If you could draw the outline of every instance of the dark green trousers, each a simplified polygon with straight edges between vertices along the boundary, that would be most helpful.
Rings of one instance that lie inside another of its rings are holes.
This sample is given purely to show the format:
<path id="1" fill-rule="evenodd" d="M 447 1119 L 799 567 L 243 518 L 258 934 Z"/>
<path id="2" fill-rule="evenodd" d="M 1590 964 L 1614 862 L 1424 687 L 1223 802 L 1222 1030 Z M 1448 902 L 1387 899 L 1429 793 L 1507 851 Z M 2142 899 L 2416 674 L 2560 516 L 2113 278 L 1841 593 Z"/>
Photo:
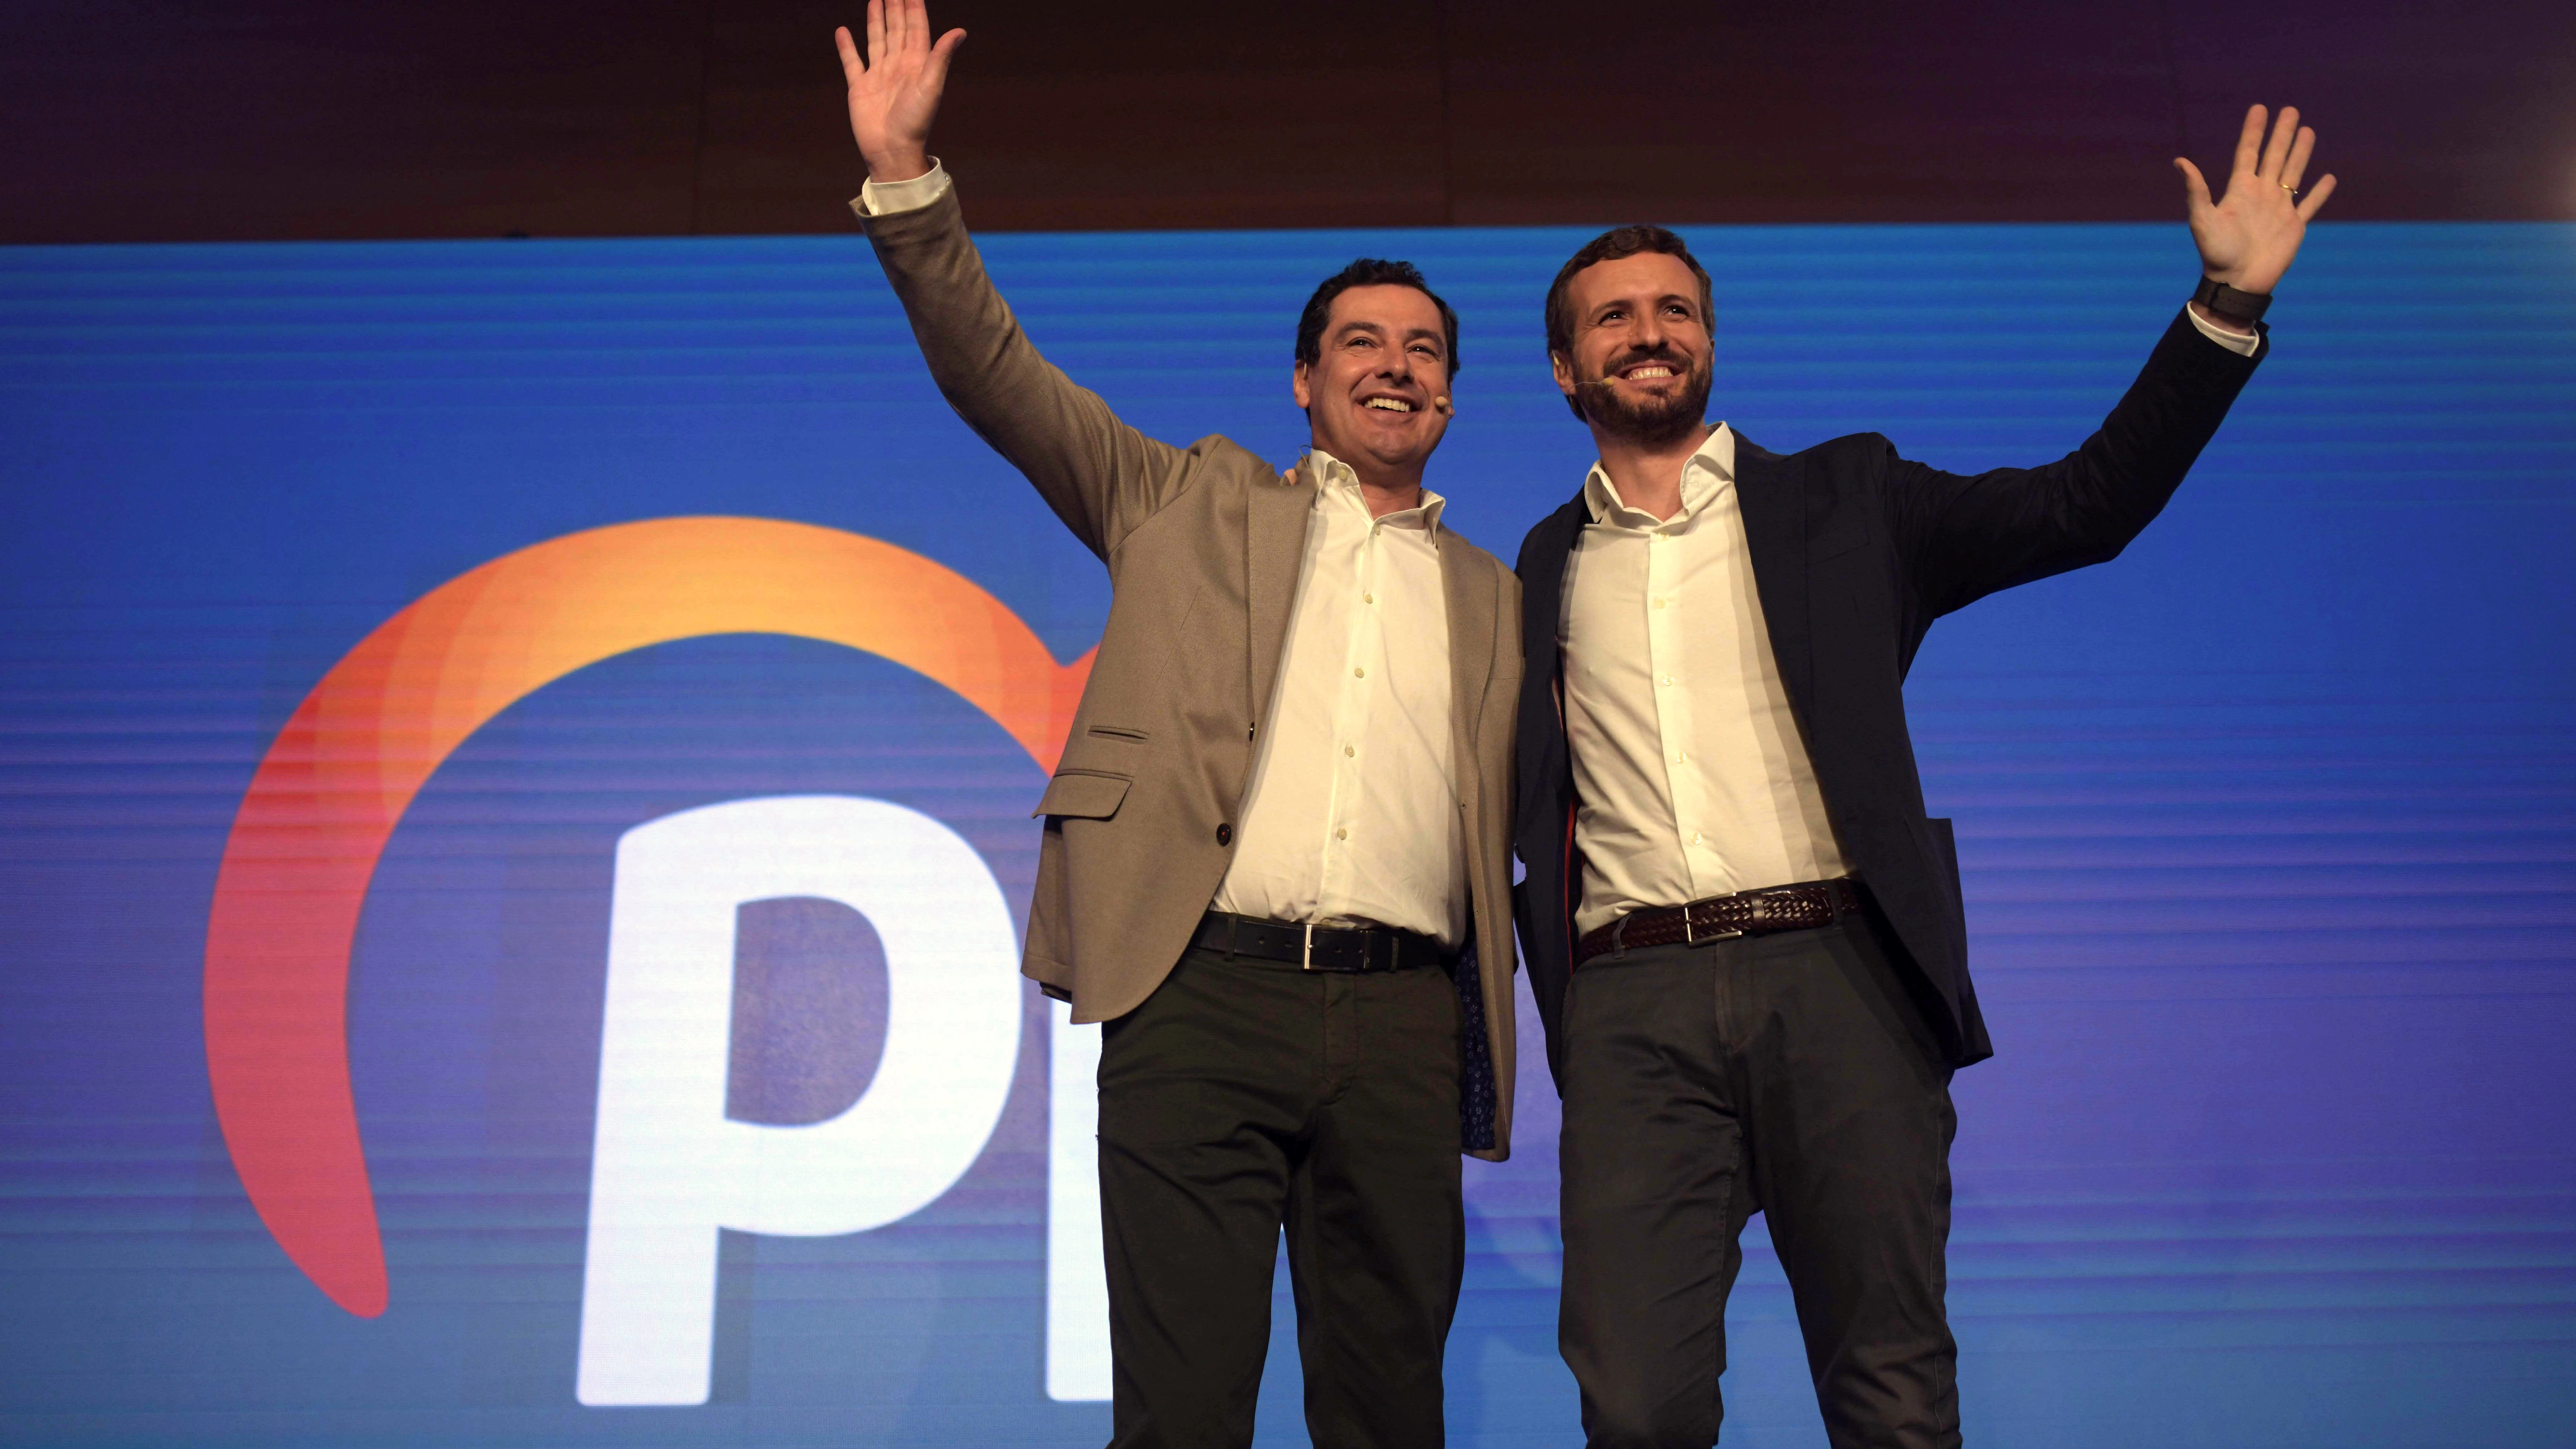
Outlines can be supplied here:
<path id="1" fill-rule="evenodd" d="M 1955 1128 L 1945 1061 L 1888 955 L 1862 918 L 1825 928 L 1597 956 L 1575 973 L 1566 1001 L 1561 1173 L 1565 1250 L 1560 1347 L 1581 1388 L 1584 1426 L 1593 1449 L 1707 1449 L 1719 1436 L 1726 1300 L 1742 1261 L 1737 1238 L 1751 1213 L 1763 1211 L 1791 1288 L 1828 1439 L 1836 1449 L 1954 1449 L 1960 1441 L 1954 1341 L 1945 1321 L 1945 1257 L 1950 1205 L 1948 1154 Z"/>
<path id="2" fill-rule="evenodd" d="M 1323 974 L 1194 948 L 1142 1007 L 1105 1025 L 1100 1071 L 1099 1156 L 1114 1370 L 1114 1445 L 1209 1449 L 1249 1445 L 1269 1330 L 1273 1270 L 1283 1225 L 1295 1294 L 1308 1428 L 1316 1449 L 1430 1449 L 1443 1443 L 1442 1358 L 1464 1268 L 1458 1082 L 1460 1011 L 1451 979 L 1435 968 L 1367 975 Z"/>

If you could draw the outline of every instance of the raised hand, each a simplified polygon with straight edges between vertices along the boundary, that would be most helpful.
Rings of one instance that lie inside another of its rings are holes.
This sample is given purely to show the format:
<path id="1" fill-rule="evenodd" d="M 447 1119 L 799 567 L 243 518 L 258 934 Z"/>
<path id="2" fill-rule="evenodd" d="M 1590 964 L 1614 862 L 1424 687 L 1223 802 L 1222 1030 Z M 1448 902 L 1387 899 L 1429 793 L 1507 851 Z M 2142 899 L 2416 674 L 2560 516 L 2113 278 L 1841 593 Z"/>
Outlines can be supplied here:
<path id="1" fill-rule="evenodd" d="M 2240 291 L 2268 295 L 2290 265 L 2303 239 L 2305 226 L 2332 193 L 2336 179 L 2330 174 L 2321 177 L 2302 200 L 2297 194 L 2316 140 L 2313 130 L 2299 126 L 2297 110 L 2284 107 L 2266 145 L 2264 106 L 2254 105 L 2247 111 L 2224 196 L 2214 203 L 2200 171 L 2186 157 L 2174 159 L 2186 185 L 2189 223 L 2206 275 Z"/>
<path id="2" fill-rule="evenodd" d="M 849 113 L 854 137 L 875 182 L 912 180 L 929 172 L 927 137 L 943 93 L 950 61 L 967 32 L 954 28 L 933 42 L 923 0 L 869 0 L 865 20 L 869 54 L 864 64 L 848 27 L 836 28 L 835 39 L 845 73 Z"/>

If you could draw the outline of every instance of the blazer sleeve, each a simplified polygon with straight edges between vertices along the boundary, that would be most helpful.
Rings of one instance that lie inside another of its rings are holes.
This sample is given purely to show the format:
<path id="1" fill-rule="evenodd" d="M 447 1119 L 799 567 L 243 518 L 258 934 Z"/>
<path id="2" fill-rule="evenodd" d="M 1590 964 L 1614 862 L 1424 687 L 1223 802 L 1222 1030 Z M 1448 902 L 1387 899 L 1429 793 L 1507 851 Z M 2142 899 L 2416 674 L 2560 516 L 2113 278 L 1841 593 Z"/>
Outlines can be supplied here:
<path id="1" fill-rule="evenodd" d="M 1966 475 L 1944 472 L 1898 456 L 1884 438 L 1873 438 L 1892 530 L 1925 619 L 1950 612 L 2000 589 L 2113 558 L 2164 508 L 2268 349 L 2268 336 L 2252 357 L 2239 355 L 2203 337 L 2185 314 L 2178 315 L 2101 428 L 2068 456 L 2040 467 Z"/>
<path id="2" fill-rule="evenodd" d="M 1176 495 L 1185 481 L 1180 451 L 1123 423 L 1098 395 L 1077 385 L 1039 353 L 993 285 L 965 228 L 954 185 L 928 206 L 861 220 L 871 244 L 907 316 L 934 381 L 948 402 L 974 431 L 1032 482 L 1050 507 L 1088 548 L 1104 559 L 1136 526 Z"/>

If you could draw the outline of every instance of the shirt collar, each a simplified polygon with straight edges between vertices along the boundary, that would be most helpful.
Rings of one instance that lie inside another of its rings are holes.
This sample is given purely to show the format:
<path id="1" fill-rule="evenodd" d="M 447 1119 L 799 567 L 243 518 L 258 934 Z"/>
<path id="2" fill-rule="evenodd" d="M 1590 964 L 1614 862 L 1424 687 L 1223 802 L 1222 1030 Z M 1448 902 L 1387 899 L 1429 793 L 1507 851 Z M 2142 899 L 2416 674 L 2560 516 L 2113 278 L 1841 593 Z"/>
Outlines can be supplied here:
<path id="1" fill-rule="evenodd" d="M 1367 517 L 1367 503 L 1354 470 L 1322 449 L 1310 449 L 1306 461 L 1317 485 L 1316 508 L 1347 506 Z M 1445 509 L 1445 498 L 1425 487 L 1421 493 L 1421 501 L 1413 508 L 1395 511 L 1376 518 L 1373 522 L 1394 527 L 1427 530 L 1437 541 L 1440 519 Z"/>
<path id="2" fill-rule="evenodd" d="M 1685 464 L 1681 484 L 1682 510 L 1670 520 L 1656 519 L 1648 512 L 1628 506 L 1597 459 L 1585 480 L 1583 495 L 1591 522 L 1646 530 L 1681 529 L 1704 507 L 1734 483 L 1735 438 L 1727 424 L 1721 421 Z"/>

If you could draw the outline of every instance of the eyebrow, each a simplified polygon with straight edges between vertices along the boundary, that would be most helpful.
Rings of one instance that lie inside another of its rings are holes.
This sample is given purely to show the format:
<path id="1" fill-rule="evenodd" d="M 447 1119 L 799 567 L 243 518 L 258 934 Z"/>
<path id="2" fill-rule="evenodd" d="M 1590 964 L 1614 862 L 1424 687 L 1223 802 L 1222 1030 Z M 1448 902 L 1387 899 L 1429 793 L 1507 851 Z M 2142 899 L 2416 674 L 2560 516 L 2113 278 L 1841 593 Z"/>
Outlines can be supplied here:
<path id="1" fill-rule="evenodd" d="M 1333 335 L 1336 340 L 1342 340 L 1356 333 L 1382 334 L 1385 330 L 1379 323 L 1355 319 L 1346 322 L 1336 329 Z M 1445 348 L 1446 342 L 1445 332 L 1433 329 L 1417 327 L 1406 330 L 1402 335 L 1405 341 L 1428 341 Z"/>
<path id="2" fill-rule="evenodd" d="M 1667 293 L 1653 299 L 1648 305 L 1667 303 L 1681 303 L 1696 310 L 1699 304 L 1697 296 L 1678 293 Z M 1595 317 L 1608 308 L 1636 305 L 1635 299 L 1623 298 L 1613 298 L 1596 304 L 1589 315 Z"/>

